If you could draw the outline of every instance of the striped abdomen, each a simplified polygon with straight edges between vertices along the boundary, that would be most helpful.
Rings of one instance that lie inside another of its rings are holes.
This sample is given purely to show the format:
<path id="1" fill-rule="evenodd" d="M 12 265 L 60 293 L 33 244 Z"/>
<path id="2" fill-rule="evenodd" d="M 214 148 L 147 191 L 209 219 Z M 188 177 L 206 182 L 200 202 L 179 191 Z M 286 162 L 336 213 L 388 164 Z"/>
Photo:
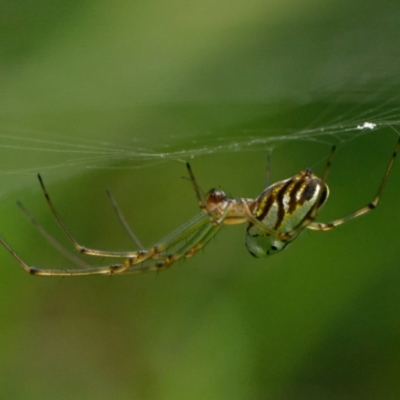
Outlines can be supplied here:
<path id="1" fill-rule="evenodd" d="M 262 227 L 249 223 L 246 234 L 246 245 L 251 254 L 257 257 L 272 254 L 283 249 L 289 242 L 295 238 L 306 225 L 302 226 L 296 233 L 297 229 L 309 215 L 314 207 L 320 208 L 328 198 L 329 190 L 326 184 L 308 169 L 293 177 L 270 186 L 261 194 L 257 200 L 253 213 L 256 218 L 267 227 L 264 231 Z M 295 234 L 289 238 L 285 239 L 279 238 L 279 234 L 288 233 L 289 231 Z M 276 232 L 276 236 L 272 235 Z"/>

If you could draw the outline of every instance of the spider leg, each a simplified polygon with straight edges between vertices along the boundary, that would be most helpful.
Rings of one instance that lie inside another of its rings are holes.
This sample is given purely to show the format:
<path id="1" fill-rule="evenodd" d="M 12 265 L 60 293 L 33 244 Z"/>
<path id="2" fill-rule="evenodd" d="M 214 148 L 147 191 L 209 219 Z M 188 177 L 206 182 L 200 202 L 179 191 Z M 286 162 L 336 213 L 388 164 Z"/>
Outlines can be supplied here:
<path id="1" fill-rule="evenodd" d="M 210 220 L 215 224 L 220 224 L 220 219 L 222 218 L 217 219 L 213 214 L 213 213 L 208 210 L 206 203 L 200 193 L 200 190 L 189 162 L 187 162 L 186 165 L 193 188 L 194 189 L 200 210 L 208 215 Z"/>
<path id="2" fill-rule="evenodd" d="M 331 150 L 327 163 L 325 167 L 324 173 L 322 178 L 322 182 L 326 184 L 327 180 L 331 167 L 334 155 L 336 148 L 336 146 L 332 146 Z"/>
<path id="3" fill-rule="evenodd" d="M 51 200 L 43 181 L 42 177 L 38 173 L 38 178 L 44 195 L 46 199 L 48 205 L 57 222 L 78 252 L 84 254 L 95 256 L 106 257 L 122 257 L 133 258 L 139 262 L 141 261 L 143 257 L 147 258 L 148 253 L 143 253 L 140 251 L 106 251 L 95 249 L 88 248 L 79 244 L 67 227 L 59 215 L 54 206 Z M 28 216 L 32 222 L 36 227 L 35 219 L 28 214 Z"/>
<path id="4" fill-rule="evenodd" d="M 120 264 L 114 264 L 102 267 L 93 267 L 74 255 L 46 231 L 43 227 L 29 212 L 20 202 L 18 204 L 20 208 L 31 221 L 39 232 L 47 241 L 67 258 L 69 259 L 81 268 L 80 270 L 73 269 L 69 270 L 55 269 L 47 269 L 30 266 L 0 237 L 0 242 L 12 256 L 23 268 L 27 272 L 32 275 L 55 276 L 78 276 L 98 274 L 103 274 L 108 275 L 117 273 L 123 271 L 136 262 L 141 262 L 152 255 L 150 252 L 141 252 L 139 257 L 130 257 Z"/>
<path id="5" fill-rule="evenodd" d="M 209 230 L 214 232 L 213 237 L 223 225 L 214 226 L 203 212 L 191 220 L 165 239 L 161 241 L 149 250 L 153 254 L 142 261 L 136 262 L 130 262 L 130 258 L 116 271 L 120 274 L 129 273 L 136 273 L 145 272 L 153 270 L 161 270 L 166 268 L 176 261 L 184 257 L 191 257 L 190 253 L 195 253 L 194 248 L 202 242 L 203 244 Z M 205 245 L 204 243 L 199 249 Z M 170 249 L 172 251 L 166 251 Z"/>
<path id="6" fill-rule="evenodd" d="M 141 250 L 145 250 L 144 246 L 141 243 L 135 234 L 134 234 L 126 220 L 115 199 L 111 192 L 107 189 L 107 194 L 110 200 L 120 222 L 124 228 L 125 230 L 133 241 Z"/>
<path id="7" fill-rule="evenodd" d="M 200 193 L 200 190 L 195 178 L 189 162 L 186 162 L 186 167 L 188 171 L 190 179 L 191 182 L 197 199 L 201 209 L 204 209 L 205 207 L 204 202 L 203 204 L 203 199 Z"/>
<path id="8" fill-rule="evenodd" d="M 207 219 L 207 225 L 203 226 L 197 234 L 181 247 L 179 247 L 169 254 L 158 254 L 154 257 L 140 264 L 131 267 L 122 272 L 122 274 L 127 274 L 138 273 L 147 271 L 162 270 L 168 268 L 174 263 L 181 259 L 191 257 L 208 244 L 208 243 L 218 232 L 222 227 L 222 225 L 214 225 L 209 221 Z"/>
<path id="9" fill-rule="evenodd" d="M 375 209 L 379 203 L 381 195 L 388 179 L 390 173 L 392 169 L 397 154 L 400 147 L 400 137 L 394 150 L 391 158 L 387 167 L 383 178 L 381 182 L 376 195 L 372 201 L 365 206 L 351 213 L 346 216 L 332 221 L 328 223 L 324 223 L 312 222 L 306 227 L 309 229 L 315 230 L 326 231 L 332 229 L 350 220 L 356 218 L 369 212 Z"/>
<path id="10" fill-rule="evenodd" d="M 79 258 L 74 254 L 73 254 L 60 243 L 44 229 L 44 228 L 29 212 L 18 200 L 17 203 L 20 208 L 33 224 L 34 226 L 39 232 L 49 243 L 66 257 L 68 258 L 77 265 L 84 269 L 91 268 L 91 266 Z M 14 251 L 12 251 L 8 245 L 7 246 L 3 240 L 2 242 L 9 251 L 20 263 L 25 269 L 24 264 L 26 265 Z"/>
<path id="11" fill-rule="evenodd" d="M 312 222 L 307 226 L 308 229 L 322 231 L 327 231 L 332 229 L 352 219 L 356 218 L 369 212 L 375 209 L 377 204 L 374 205 L 374 202 L 372 202 L 367 205 L 356 211 L 342 218 L 337 219 L 329 222 L 328 223 Z"/>
<path id="12" fill-rule="evenodd" d="M 267 162 L 265 174 L 265 187 L 267 187 L 269 186 L 271 171 L 271 149 L 268 150 L 267 158 Z"/>
<path id="13" fill-rule="evenodd" d="M 206 219 L 207 223 L 198 230 L 194 236 L 187 240 L 187 242 L 181 247 L 179 247 L 177 251 L 173 252 L 179 254 L 187 258 L 192 257 L 196 252 L 205 247 L 205 246 L 218 232 L 223 226 L 223 222 L 227 217 L 229 213 L 230 209 L 228 206 L 225 210 L 223 215 L 219 218 L 220 224 L 214 224 L 207 220 Z"/>
<path id="14" fill-rule="evenodd" d="M 0 237 L 0 243 L 22 267 L 26 272 L 32 275 L 45 276 L 79 276 L 99 274 L 104 274 L 109 275 L 113 273 L 120 268 L 120 265 L 112 265 L 105 267 L 89 267 L 84 269 L 78 270 L 74 269 L 70 270 L 69 269 L 63 270 L 46 269 L 30 266 L 24 262 L 12 248 Z M 58 246 L 62 246 L 59 244 L 56 249 L 63 250 Z M 65 256 L 67 251 L 65 248 L 63 252 Z M 83 265 L 81 259 L 79 265 Z M 67 257 L 73 257 L 72 255 Z"/>
<path id="15" fill-rule="evenodd" d="M 20 204 L 21 209 L 28 217 L 37 229 L 45 238 L 52 245 L 64 255 L 82 268 L 81 270 L 71 269 L 47 269 L 30 266 L 0 237 L 0 242 L 5 248 L 27 273 L 34 275 L 49 276 L 72 276 L 122 274 L 126 272 L 133 273 L 164 269 L 182 257 L 189 257 L 194 254 L 208 242 L 218 231 L 223 225 L 215 226 L 212 224 L 204 213 L 198 215 L 174 233 L 148 250 L 141 251 L 138 257 L 128 257 L 121 263 L 113 264 L 106 266 L 91 266 L 79 259 L 68 250 L 49 234 L 37 220 Z M 174 246 L 178 246 L 184 239 L 188 239 L 171 255 L 161 253 Z M 149 258 L 149 263 L 145 262 Z M 124 257 L 120 255 L 119 258 Z"/>
<path id="16" fill-rule="evenodd" d="M 203 224 L 196 233 L 180 246 L 175 249 L 172 249 L 171 253 L 161 254 L 163 253 L 158 253 L 154 256 L 139 265 L 135 265 L 122 272 L 122 274 L 129 274 L 147 271 L 165 269 L 169 267 L 177 261 L 183 258 L 190 258 L 207 245 L 212 238 L 216 235 L 223 225 L 223 221 L 227 216 L 229 212 L 229 207 L 224 211 L 224 215 L 220 219 L 222 220 L 220 224 L 214 224 L 207 218 L 205 218 L 206 224 Z"/>
<path id="17" fill-rule="evenodd" d="M 189 237 L 209 222 L 209 220 L 204 212 L 199 214 L 169 235 L 157 243 L 154 247 L 156 250 L 155 255 L 164 251 L 170 248 Z"/>

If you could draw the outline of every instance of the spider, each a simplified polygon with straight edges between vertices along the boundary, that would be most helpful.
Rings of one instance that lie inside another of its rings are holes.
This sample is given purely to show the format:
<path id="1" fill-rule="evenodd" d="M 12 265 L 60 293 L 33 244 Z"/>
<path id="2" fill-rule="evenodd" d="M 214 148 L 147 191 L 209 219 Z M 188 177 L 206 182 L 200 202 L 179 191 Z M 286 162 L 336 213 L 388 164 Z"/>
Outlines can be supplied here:
<path id="1" fill-rule="evenodd" d="M 314 222 L 318 212 L 328 198 L 329 190 L 326 182 L 335 150 L 333 146 L 321 180 L 310 169 L 306 169 L 290 178 L 280 181 L 269 186 L 255 199 L 245 198 L 229 198 L 224 191 L 212 189 L 202 198 L 190 164 L 186 164 L 190 180 L 194 189 L 200 210 L 200 214 L 163 240 L 148 249 L 144 248 L 130 229 L 110 192 L 110 199 L 120 221 L 125 229 L 140 249 L 133 251 L 108 251 L 88 248 L 79 244 L 61 218 L 56 210 L 40 175 L 38 176 L 42 191 L 53 215 L 61 228 L 79 253 L 94 256 L 122 259 L 122 262 L 105 266 L 92 267 L 73 255 L 51 236 L 25 208 L 21 203 L 17 203 L 41 234 L 55 247 L 81 267 L 81 269 L 46 269 L 30 266 L 0 237 L 0 242 L 25 271 L 32 275 L 51 276 L 76 276 L 100 274 L 106 275 L 136 273 L 153 270 L 163 270 L 180 259 L 192 257 L 210 241 L 224 225 L 247 223 L 245 242 L 247 248 L 253 256 L 260 257 L 274 254 L 282 250 L 306 228 L 321 231 L 327 231 L 371 211 L 376 208 L 394 163 L 400 144 L 399 138 L 374 199 L 363 207 L 343 217 L 327 223 Z"/>

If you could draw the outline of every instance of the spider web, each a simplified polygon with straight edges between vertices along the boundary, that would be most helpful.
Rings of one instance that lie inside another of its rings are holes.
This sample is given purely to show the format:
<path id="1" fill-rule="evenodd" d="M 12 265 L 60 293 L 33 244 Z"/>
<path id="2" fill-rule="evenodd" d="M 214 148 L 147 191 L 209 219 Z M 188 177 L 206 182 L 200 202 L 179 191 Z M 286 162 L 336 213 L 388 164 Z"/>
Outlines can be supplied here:
<path id="1" fill-rule="evenodd" d="M 337 145 L 339 152 L 349 147 L 351 153 L 363 148 L 362 157 L 349 168 L 367 166 L 371 172 L 381 164 L 379 149 L 388 154 L 400 130 L 400 109 L 397 44 L 398 21 L 392 8 L 382 6 L 378 18 L 375 4 L 367 5 L 361 18 L 358 7 L 346 4 L 338 11 L 319 6 L 306 15 L 292 3 L 292 14 L 260 2 L 230 10 L 225 19 L 210 20 L 209 8 L 200 4 L 187 9 L 188 17 L 178 21 L 175 16 L 181 12 L 181 4 L 160 11 L 160 4 L 151 2 L 146 5 L 148 13 L 137 13 L 134 4 L 128 3 L 113 12 L 103 10 L 109 25 L 99 29 L 97 12 L 90 7 L 72 22 L 77 35 L 71 35 L 67 25 L 43 39 L 42 47 L 17 60 L 10 52 L 8 63 L 3 64 L 5 85 L 0 96 L 2 117 L 0 124 L 0 193 L 5 207 L 15 199 L 40 194 L 35 175 L 41 173 L 48 187 L 65 183 L 71 197 L 85 187 L 124 191 L 116 194 L 116 198 L 142 198 L 134 207 L 157 208 L 149 199 L 162 197 L 162 206 L 169 210 L 161 215 L 169 229 L 184 222 L 182 206 L 186 200 L 175 184 L 185 172 L 184 162 L 192 161 L 196 176 L 200 164 L 205 166 L 199 173 L 200 186 L 219 185 L 235 190 L 234 196 L 256 196 L 262 189 L 251 182 L 247 188 L 224 179 L 263 182 L 267 155 L 272 155 L 281 180 L 305 167 L 322 168 L 332 145 Z M 372 150 L 377 151 L 380 160 L 368 156 Z M 153 232 L 149 241 L 163 235 Z M 193 215 L 193 207 L 189 207 L 186 216 Z M 80 187 L 67 183 L 81 181 Z M 210 184 L 203 178 L 211 174 Z"/>
<path id="2" fill-rule="evenodd" d="M 115 175 L 130 170 L 129 174 L 136 175 L 142 174 L 144 169 L 154 168 L 149 179 L 157 179 L 157 172 L 166 165 L 178 164 L 184 172 L 184 162 L 200 159 L 210 159 L 215 157 L 235 161 L 239 154 L 251 160 L 253 154 L 258 154 L 265 161 L 267 155 L 274 154 L 275 149 L 283 150 L 279 154 L 285 154 L 285 149 L 292 144 L 302 151 L 312 145 L 316 147 L 317 155 L 313 157 L 313 165 L 324 164 L 330 148 L 334 143 L 339 150 L 353 142 L 362 142 L 364 136 L 368 136 L 377 144 L 390 141 L 390 147 L 400 133 L 400 115 L 394 104 L 398 98 L 393 98 L 393 102 L 382 106 L 375 106 L 369 101 L 349 107 L 342 104 L 309 104 L 292 107 L 277 107 L 277 111 L 266 116 L 262 106 L 257 112 L 251 111 L 258 115 L 234 126 L 228 124 L 211 130 L 194 133 L 167 134 L 155 141 L 139 135 L 133 138 L 122 135 L 107 135 L 103 137 L 80 134 L 72 139 L 66 140 L 66 135 L 11 127 L 2 127 L 0 135 L 1 140 L 0 149 L 9 158 L 18 162 L 3 165 L 0 175 L 4 183 L 0 193 L 4 196 L 26 188 L 33 188 L 39 193 L 34 175 L 39 172 L 46 177 L 45 181 L 65 181 L 86 174 L 102 174 L 111 172 Z M 54 245 L 69 259 L 79 266 L 78 258 L 58 244 Z M 303 127 L 291 128 L 285 126 L 283 114 Z M 137 221 L 137 212 L 133 209 L 128 219 Z M 177 192 L 168 195 L 171 200 L 180 196 Z M 154 231 L 149 239 L 145 243 L 154 241 Z M 40 209 L 49 216 L 46 206 Z M 168 226 L 180 225 L 171 220 Z M 193 213 L 193 207 L 187 207 L 191 210 L 187 217 Z M 310 160 L 303 159 L 304 167 Z M 226 115 L 233 115 L 229 109 Z M 143 229 L 139 230 L 141 239 Z M 162 194 L 161 188 L 157 196 Z M 130 209 L 125 205 L 124 210 Z M 156 237 L 161 237 L 159 232 Z"/>
<path id="3" fill-rule="evenodd" d="M 46 180 L 63 180 L 92 170 L 133 169 L 203 157 L 249 153 L 271 154 L 290 143 L 320 143 L 319 154 L 326 154 L 333 143 L 343 146 L 366 134 L 373 134 L 381 143 L 382 132 L 394 132 L 399 125 L 398 24 L 396 4 L 381 5 L 377 11 L 375 2 L 366 4 L 361 17 L 356 5 L 346 4 L 336 7 L 298 5 L 294 1 L 289 7 L 275 8 L 268 3 L 258 2 L 232 8 L 213 19 L 206 4 L 186 6 L 186 18 L 175 18 L 182 10 L 180 2 L 161 7 L 157 2 L 150 2 L 139 11 L 134 3 L 126 2 L 117 9 L 95 9 L 88 3 L 76 16 L 73 9 L 63 10 L 64 19 L 58 31 L 51 26 L 45 14 L 36 16 L 38 25 L 48 27 L 48 35 L 39 32 L 31 25 L 32 37 L 13 35 L 4 51 L 2 69 L 4 80 L 0 101 L 2 116 L 0 124 L 0 197 L 30 185 L 36 173 L 46 174 Z M 20 25 L 18 10 L 10 9 L 11 15 Z M 97 25 L 104 18 L 109 22 L 106 27 Z M 77 35 L 70 35 L 70 22 Z M 31 43 L 32 52 L 22 52 Z M 21 50 L 21 58 L 16 57 L 16 49 Z M 40 48 L 33 47 L 39 38 Z"/>
<path id="4" fill-rule="evenodd" d="M 12 126 L 0 126 L 0 150 L 3 154 L 0 171 L 3 182 L 0 194 L 4 195 L 27 184 L 37 172 L 47 175 L 47 179 L 66 179 L 74 175 L 95 170 L 115 170 L 140 169 L 169 162 L 185 162 L 204 156 L 217 156 L 221 154 L 250 153 L 272 154 L 276 148 L 284 146 L 289 143 L 312 143 L 321 145 L 319 154 L 326 155 L 331 144 L 343 146 L 366 135 L 373 135 L 378 140 L 392 141 L 389 137 L 399 135 L 400 125 L 400 110 L 391 104 L 386 104 L 372 107 L 367 98 L 363 104 L 355 106 L 343 113 L 341 104 L 326 105 L 322 110 L 303 105 L 295 109 L 285 109 L 274 115 L 267 115 L 265 119 L 265 128 L 261 128 L 264 119 L 246 121 L 234 126 L 228 125 L 206 130 L 193 133 L 182 132 L 165 134 L 155 139 L 149 139 L 145 135 L 117 135 L 110 133 L 101 137 L 88 132 L 79 132 L 79 135 L 61 134 L 53 132 L 38 131 Z M 290 128 L 282 126 L 283 113 L 295 118 L 309 108 L 311 109 L 310 120 L 305 122 L 306 126 Z M 256 118 L 266 112 L 261 110 Z M 398 100 L 394 97 L 393 104 Z"/>

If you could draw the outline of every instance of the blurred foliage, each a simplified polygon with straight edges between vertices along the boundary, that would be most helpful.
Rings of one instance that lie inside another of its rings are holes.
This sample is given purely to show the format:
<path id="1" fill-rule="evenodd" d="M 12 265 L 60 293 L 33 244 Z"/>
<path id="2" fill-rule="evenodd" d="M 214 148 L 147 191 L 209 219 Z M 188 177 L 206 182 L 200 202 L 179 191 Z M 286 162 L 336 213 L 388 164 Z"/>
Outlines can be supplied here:
<path id="1" fill-rule="evenodd" d="M 397 127 L 400 10 L 398 2 L 343 2 L 201 1 L 67 1 L 4 1 L 0 6 L 0 199 L 1 234 L 29 264 L 65 268 L 71 265 L 39 235 L 13 203 L 19 198 L 50 232 L 69 246 L 47 208 L 34 174 L 41 172 L 61 216 L 84 245 L 112 250 L 132 248 L 103 192 L 110 188 L 138 236 L 149 246 L 198 212 L 190 184 L 180 177 L 186 173 L 182 161 L 190 160 L 202 189 L 221 186 L 232 196 L 254 197 L 263 189 L 268 146 L 246 148 L 247 143 L 270 136 L 280 137 L 272 145 L 272 180 L 281 180 L 308 166 L 321 174 L 331 143 L 340 142 L 333 132 L 322 140 L 284 141 L 289 132 L 343 124 L 343 130 L 369 119 L 387 126 L 339 146 L 329 179 L 331 198 L 321 215 L 323 221 L 342 216 L 367 203 L 375 193 L 398 136 L 387 124 Z M 393 399 L 399 397 L 400 282 L 398 235 L 399 165 L 395 165 L 378 211 L 328 233 L 306 232 L 283 253 L 264 260 L 253 259 L 244 248 L 244 226 L 225 227 L 203 252 L 163 273 L 129 277 L 37 278 L 26 275 L 5 251 L 0 250 L 0 391 L 6 399 L 309 399 Z M 244 143 L 221 152 L 218 146 L 228 143 Z M 107 259 L 89 260 L 105 266 Z"/>

